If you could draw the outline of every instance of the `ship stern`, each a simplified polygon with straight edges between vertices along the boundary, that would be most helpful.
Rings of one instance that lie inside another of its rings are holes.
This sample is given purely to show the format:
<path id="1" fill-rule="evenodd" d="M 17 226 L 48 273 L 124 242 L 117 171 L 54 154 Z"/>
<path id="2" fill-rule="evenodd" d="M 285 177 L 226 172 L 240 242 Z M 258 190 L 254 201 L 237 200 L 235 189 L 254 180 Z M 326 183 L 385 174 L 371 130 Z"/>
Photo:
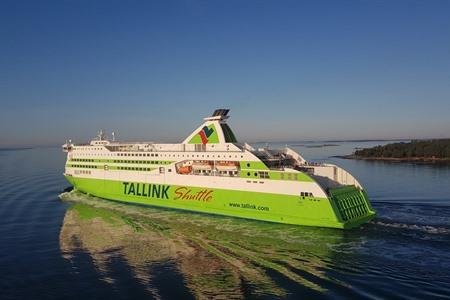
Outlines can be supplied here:
<path id="1" fill-rule="evenodd" d="M 341 228 L 346 229 L 359 227 L 363 224 L 368 222 L 376 216 L 376 212 L 372 207 L 364 190 L 355 186 L 346 186 L 342 187 L 336 188 L 329 190 L 329 198 Z"/>

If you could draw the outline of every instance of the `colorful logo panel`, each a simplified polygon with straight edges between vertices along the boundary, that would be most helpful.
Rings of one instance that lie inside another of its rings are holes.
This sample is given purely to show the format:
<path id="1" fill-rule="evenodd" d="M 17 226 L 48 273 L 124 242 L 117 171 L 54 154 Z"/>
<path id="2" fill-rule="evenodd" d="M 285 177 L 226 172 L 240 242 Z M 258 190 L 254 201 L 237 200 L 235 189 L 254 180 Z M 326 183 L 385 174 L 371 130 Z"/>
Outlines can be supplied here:
<path id="1" fill-rule="evenodd" d="M 191 139 L 188 143 L 191 144 L 210 144 L 219 143 L 219 140 L 218 133 L 214 124 L 210 124 L 209 126 L 203 126 Z"/>
<path id="2" fill-rule="evenodd" d="M 209 128 L 206 126 L 205 125 L 199 133 L 202 143 L 203 144 L 207 144 L 208 142 L 208 138 L 214 133 L 214 129 L 213 128 Z"/>

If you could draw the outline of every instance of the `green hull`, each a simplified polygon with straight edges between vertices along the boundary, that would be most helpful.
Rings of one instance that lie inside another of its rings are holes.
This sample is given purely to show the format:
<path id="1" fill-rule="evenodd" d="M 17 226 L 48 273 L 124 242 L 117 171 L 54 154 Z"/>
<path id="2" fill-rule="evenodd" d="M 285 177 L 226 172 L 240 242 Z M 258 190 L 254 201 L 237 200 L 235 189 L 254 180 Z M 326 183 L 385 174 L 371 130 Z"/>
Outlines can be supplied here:
<path id="1" fill-rule="evenodd" d="M 183 186 L 154 184 L 83 178 L 66 176 L 67 180 L 77 189 L 83 192 L 97 197 L 125 202 L 156 206 L 230 216 L 280 223 L 311 226 L 342 228 L 350 228 L 357 227 L 373 218 L 376 214 L 371 207 L 364 192 L 354 187 L 347 187 L 331 191 L 331 198 L 318 198 L 244 191 L 217 189 L 202 187 L 187 187 Z"/>

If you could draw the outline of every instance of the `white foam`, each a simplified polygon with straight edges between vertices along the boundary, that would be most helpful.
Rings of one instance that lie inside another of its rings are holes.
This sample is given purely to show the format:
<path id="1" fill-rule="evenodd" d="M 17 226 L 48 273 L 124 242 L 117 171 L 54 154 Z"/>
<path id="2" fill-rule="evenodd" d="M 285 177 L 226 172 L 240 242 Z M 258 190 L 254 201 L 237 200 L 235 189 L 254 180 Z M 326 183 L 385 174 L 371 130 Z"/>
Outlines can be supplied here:
<path id="1" fill-rule="evenodd" d="M 413 230 L 419 231 L 431 234 L 450 234 L 450 229 L 442 227 L 436 227 L 428 225 L 407 224 L 403 223 L 387 223 L 380 221 L 372 221 L 373 224 L 387 227 L 404 229 Z"/>

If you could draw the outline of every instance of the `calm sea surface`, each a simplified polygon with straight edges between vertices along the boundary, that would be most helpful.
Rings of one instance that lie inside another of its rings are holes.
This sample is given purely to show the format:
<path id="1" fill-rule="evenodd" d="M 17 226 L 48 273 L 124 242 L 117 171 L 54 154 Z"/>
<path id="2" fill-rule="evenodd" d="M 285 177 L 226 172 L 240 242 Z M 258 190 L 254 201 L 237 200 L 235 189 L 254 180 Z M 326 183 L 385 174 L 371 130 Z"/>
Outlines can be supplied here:
<path id="1" fill-rule="evenodd" d="M 348 231 L 277 224 L 121 204 L 87 196 L 77 192 L 63 192 L 69 185 L 62 176 L 65 159 L 64 154 L 57 148 L 0 151 L 0 299 L 121 299 L 129 298 L 182 299 L 208 298 L 254 299 L 450 299 L 450 166 L 441 166 L 344 160 L 332 156 L 352 153 L 355 147 L 367 147 L 381 143 L 374 142 L 337 142 L 338 146 L 313 148 L 321 143 L 299 143 L 292 148 L 300 151 L 307 160 L 335 163 L 350 171 L 365 187 L 378 216 L 375 220 L 359 229 Z"/>

